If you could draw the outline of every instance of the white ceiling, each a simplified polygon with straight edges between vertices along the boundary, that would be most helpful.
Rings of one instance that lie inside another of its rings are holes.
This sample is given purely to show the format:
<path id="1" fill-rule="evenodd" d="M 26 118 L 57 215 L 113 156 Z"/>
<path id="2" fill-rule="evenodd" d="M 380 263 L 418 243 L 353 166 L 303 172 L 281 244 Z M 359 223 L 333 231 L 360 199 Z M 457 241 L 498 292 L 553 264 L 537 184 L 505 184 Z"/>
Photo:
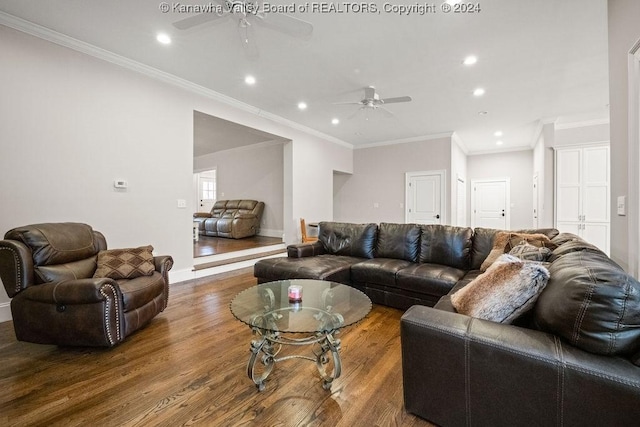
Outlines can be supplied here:
<path id="1" fill-rule="evenodd" d="M 403 16 L 383 11 L 385 1 L 375 1 L 380 13 L 296 13 L 292 15 L 314 24 L 313 34 L 306 41 L 257 25 L 255 31 L 260 56 L 256 61 L 245 56 L 234 20 L 219 20 L 180 32 L 171 23 L 192 15 L 176 12 L 160 13 L 160 0 L 0 0 L 1 11 L 171 74 L 358 147 L 456 132 L 469 152 L 474 153 L 530 147 L 540 120 L 559 117 L 608 118 L 607 0 L 480 0 L 481 12 L 469 14 L 442 13 L 442 0 L 433 1 L 437 13 Z M 390 119 L 376 111 L 366 121 L 363 113 L 349 119 L 359 106 L 333 104 L 360 100 L 365 86 L 375 86 L 382 98 L 411 95 L 413 102 L 387 105 L 394 116 Z M 168 33 L 174 41 L 166 47 L 155 40 L 158 32 Z M 478 56 L 478 63 L 470 67 L 462 65 L 462 59 L 471 54 Z M 299 6 L 308 2 L 300 0 L 275 0 L 271 3 Z M 254 86 L 245 85 L 244 78 L 249 73 L 258 79 Z M 504 132 L 502 147 L 495 146 L 497 129 Z M 476 87 L 484 87 L 486 95 L 476 98 L 471 94 Z M 309 104 L 305 112 L 296 107 L 300 100 Z M 399 0 L 387 4 L 426 4 Z M 360 3 L 332 3 L 343 8 Z M 334 116 L 342 120 L 338 126 L 330 124 Z"/>

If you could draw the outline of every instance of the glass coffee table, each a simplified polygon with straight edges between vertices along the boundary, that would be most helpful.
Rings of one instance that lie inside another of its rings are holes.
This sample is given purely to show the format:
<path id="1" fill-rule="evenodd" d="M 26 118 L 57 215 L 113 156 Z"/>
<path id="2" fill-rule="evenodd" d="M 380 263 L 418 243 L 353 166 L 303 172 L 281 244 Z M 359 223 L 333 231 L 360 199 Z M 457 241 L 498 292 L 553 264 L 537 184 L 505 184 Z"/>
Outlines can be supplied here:
<path id="1" fill-rule="evenodd" d="M 237 295 L 230 304 L 231 312 L 236 318 L 249 326 L 257 338 L 251 341 L 247 373 L 260 392 L 265 389 L 265 381 L 273 369 L 275 363 L 294 358 L 300 358 L 315 362 L 321 377 L 323 388 L 329 390 L 334 379 L 338 378 L 341 373 L 340 342 L 336 337 L 340 330 L 361 320 L 370 312 L 372 305 L 370 300 L 364 293 L 350 286 L 321 280 L 295 279 L 260 284 L 245 290 Z M 284 345 L 291 346 L 304 346 L 311 345 L 313 357 L 305 355 L 292 355 L 277 357 Z"/>

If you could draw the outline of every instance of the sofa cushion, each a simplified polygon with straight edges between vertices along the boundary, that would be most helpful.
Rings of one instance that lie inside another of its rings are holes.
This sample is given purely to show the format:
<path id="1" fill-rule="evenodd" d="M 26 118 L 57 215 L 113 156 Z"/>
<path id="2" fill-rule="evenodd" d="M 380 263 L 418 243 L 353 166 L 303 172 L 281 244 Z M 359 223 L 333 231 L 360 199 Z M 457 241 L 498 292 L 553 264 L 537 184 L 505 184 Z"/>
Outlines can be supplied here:
<path id="1" fill-rule="evenodd" d="M 451 303 L 458 312 L 474 317 L 501 323 L 510 323 L 531 308 L 546 285 L 549 278 L 549 271 L 539 263 L 526 262 L 508 254 L 503 254 L 485 272 L 474 279 L 468 285 L 451 295 Z"/>
<path id="2" fill-rule="evenodd" d="M 66 280 L 71 280 L 87 278 L 91 278 L 96 270 L 96 256 L 77 261 L 63 264 L 42 266 L 34 267 L 34 271 L 40 282 L 54 282 Z"/>
<path id="3" fill-rule="evenodd" d="M 550 267 L 551 279 L 537 302 L 534 313 L 534 321 L 538 328 L 555 334 L 565 339 L 571 344 L 584 350 L 603 355 L 630 355 L 640 351 L 640 283 L 627 273 L 600 251 L 585 248 L 584 250 L 568 252 L 554 260 Z"/>
<path id="4" fill-rule="evenodd" d="M 421 231 L 419 226 L 415 224 L 403 224 L 381 223 L 379 227 L 375 256 L 381 258 L 388 258 L 401 259 L 412 262 L 417 262 L 418 258 Z"/>
<path id="5" fill-rule="evenodd" d="M 117 281 L 122 294 L 124 312 L 128 312 L 135 309 L 139 308 L 148 303 L 158 296 L 162 294 L 165 283 L 161 273 L 153 271 L 151 275 L 145 276 L 141 276 L 131 279 L 122 279 Z"/>
<path id="6" fill-rule="evenodd" d="M 422 233 L 421 238 L 419 262 L 424 263 L 440 264 L 459 269 L 466 270 L 470 267 L 473 232 L 471 228 L 440 225 L 421 225 Z"/>
<path id="7" fill-rule="evenodd" d="M 5 234 L 5 239 L 16 240 L 21 242 L 28 246 L 33 251 L 33 261 L 35 266 L 63 264 L 95 256 L 99 250 L 98 243 L 94 236 L 93 230 L 90 225 L 79 223 L 42 223 L 12 229 Z"/>
<path id="8" fill-rule="evenodd" d="M 415 292 L 432 295 L 440 297 L 447 294 L 456 284 L 460 280 L 464 277 L 466 272 L 463 270 L 440 264 L 424 263 L 413 264 L 397 272 L 396 279 L 396 284 L 398 288 Z"/>
<path id="9" fill-rule="evenodd" d="M 535 246 L 542 247 L 549 247 L 554 250 L 555 246 L 546 235 L 539 233 L 531 234 L 500 231 L 495 235 L 492 249 L 482 264 L 480 268 L 483 272 L 503 254 L 511 251 L 512 245 L 517 245 L 522 242 L 526 242 Z"/>
<path id="10" fill-rule="evenodd" d="M 319 227 L 318 239 L 323 245 L 328 254 L 365 258 L 373 258 L 377 234 L 377 224 L 358 224 L 331 222 L 320 222 Z"/>
<path id="11" fill-rule="evenodd" d="M 289 258 L 282 257 L 266 259 L 258 261 L 254 266 L 254 276 L 258 278 L 261 282 L 269 281 L 293 279 L 310 279 L 327 280 L 347 284 L 351 283 L 350 272 L 350 267 L 354 264 L 361 262 L 362 258 L 331 255 L 320 255 L 300 258 Z"/>
<path id="12" fill-rule="evenodd" d="M 410 266 L 411 262 L 403 260 L 386 258 L 377 258 L 364 261 L 354 265 L 351 268 L 351 275 L 353 282 L 365 284 L 368 283 L 396 287 L 396 273 L 401 270 Z"/>
<path id="13" fill-rule="evenodd" d="M 142 247 L 99 251 L 97 259 L 97 268 L 92 277 L 99 278 L 124 279 L 130 279 L 138 277 L 152 275 L 155 270 L 154 258 L 152 253 L 153 247 L 149 245 Z"/>

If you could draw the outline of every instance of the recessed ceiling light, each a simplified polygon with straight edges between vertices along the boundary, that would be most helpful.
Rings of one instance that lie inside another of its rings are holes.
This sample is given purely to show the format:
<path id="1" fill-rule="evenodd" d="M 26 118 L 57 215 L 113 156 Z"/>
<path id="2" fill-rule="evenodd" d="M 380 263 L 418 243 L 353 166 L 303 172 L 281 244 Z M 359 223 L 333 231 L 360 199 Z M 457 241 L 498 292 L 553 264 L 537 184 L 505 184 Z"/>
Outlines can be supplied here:
<path id="1" fill-rule="evenodd" d="M 469 66 L 469 65 L 473 65 L 477 63 L 477 57 L 475 56 L 468 56 L 463 60 L 463 64 Z"/>
<path id="2" fill-rule="evenodd" d="M 473 91 L 473 95 L 477 97 L 481 96 L 485 94 L 485 89 L 481 88 L 478 88 Z"/>
<path id="3" fill-rule="evenodd" d="M 497 142 L 496 140 L 496 145 L 503 145 L 503 141 L 499 140 Z"/>
<path id="4" fill-rule="evenodd" d="M 304 110 L 307 109 L 307 104 L 304 102 L 299 102 L 298 105 L 297 105 L 300 110 Z"/>
<path id="5" fill-rule="evenodd" d="M 496 131 L 494 134 L 494 136 L 499 137 L 503 136 L 503 132 L 501 131 Z"/>
<path id="6" fill-rule="evenodd" d="M 247 75 L 244 80 L 247 85 L 254 85 L 256 82 L 255 76 Z"/>
<path id="7" fill-rule="evenodd" d="M 337 118 L 333 118 L 331 121 L 332 124 L 334 125 L 338 125 L 340 122 L 341 121 Z"/>
<path id="8" fill-rule="evenodd" d="M 163 33 L 159 33 L 156 38 L 158 42 L 167 45 L 171 43 L 171 39 L 168 34 Z"/>

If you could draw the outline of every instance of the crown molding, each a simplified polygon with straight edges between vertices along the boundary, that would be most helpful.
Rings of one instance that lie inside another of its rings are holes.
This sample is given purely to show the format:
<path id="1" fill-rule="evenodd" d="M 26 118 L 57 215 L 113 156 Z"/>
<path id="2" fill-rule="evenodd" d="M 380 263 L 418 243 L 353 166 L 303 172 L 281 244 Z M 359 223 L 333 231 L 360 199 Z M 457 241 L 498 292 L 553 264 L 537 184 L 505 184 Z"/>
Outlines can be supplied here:
<path id="1" fill-rule="evenodd" d="M 584 127 L 602 125 L 608 125 L 610 122 L 609 118 L 599 118 L 593 119 L 580 121 L 561 123 L 555 123 L 555 130 L 563 130 Z"/>
<path id="2" fill-rule="evenodd" d="M 355 146 L 354 149 L 362 149 L 378 147 L 383 146 L 395 145 L 416 142 L 420 142 L 444 138 L 452 138 L 455 132 L 446 132 L 444 133 L 412 137 L 402 139 L 394 140 L 384 141 L 373 143 L 364 144 Z"/>
<path id="3" fill-rule="evenodd" d="M 533 150 L 532 149 L 532 148 L 528 146 L 522 146 L 518 147 L 514 147 L 502 149 L 487 150 L 475 151 L 468 154 L 468 156 L 486 155 L 491 154 L 498 154 L 510 152 L 529 151 Z"/>
<path id="4" fill-rule="evenodd" d="M 208 98 L 254 115 L 339 145 L 353 149 L 353 145 L 334 137 L 279 116 L 260 109 L 256 107 L 171 74 L 114 53 L 96 46 L 4 12 L 0 11 L 0 24 L 50 42 L 139 73 L 160 81 Z"/>

